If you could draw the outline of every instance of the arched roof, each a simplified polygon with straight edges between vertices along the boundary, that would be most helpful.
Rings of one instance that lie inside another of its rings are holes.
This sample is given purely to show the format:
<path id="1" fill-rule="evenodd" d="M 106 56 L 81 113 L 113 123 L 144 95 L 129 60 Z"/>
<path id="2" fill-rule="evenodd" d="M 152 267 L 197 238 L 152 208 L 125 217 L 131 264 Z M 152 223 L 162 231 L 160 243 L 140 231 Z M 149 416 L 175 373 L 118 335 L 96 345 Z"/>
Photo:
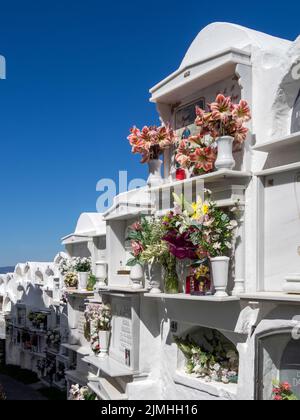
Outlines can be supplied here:
<path id="1" fill-rule="evenodd" d="M 200 32 L 191 45 L 186 54 L 181 64 L 180 68 L 184 68 L 206 59 L 210 56 L 213 56 L 229 48 L 244 49 L 253 46 L 266 50 L 275 48 L 276 49 L 288 49 L 292 42 L 266 34 L 235 24 L 220 22 L 216 22 L 207 26 Z"/>
<path id="2" fill-rule="evenodd" d="M 104 220 L 103 222 L 103 215 L 99 213 L 83 213 L 79 218 L 77 224 L 75 232 L 75 235 L 94 235 L 92 236 L 105 235 L 106 233 L 106 224 Z"/>

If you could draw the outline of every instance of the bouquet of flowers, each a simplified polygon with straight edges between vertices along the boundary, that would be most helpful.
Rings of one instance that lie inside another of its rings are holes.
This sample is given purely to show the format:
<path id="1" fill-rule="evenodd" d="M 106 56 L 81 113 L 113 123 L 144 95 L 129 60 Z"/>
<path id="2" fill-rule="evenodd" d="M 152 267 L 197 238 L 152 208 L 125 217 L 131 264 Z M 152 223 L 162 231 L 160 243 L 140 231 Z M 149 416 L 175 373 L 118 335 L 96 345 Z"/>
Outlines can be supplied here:
<path id="1" fill-rule="evenodd" d="M 83 257 L 85 258 L 82 258 L 78 257 L 74 259 L 74 267 L 76 272 L 83 273 L 88 273 L 91 271 L 91 267 L 92 263 L 91 258 Z"/>
<path id="2" fill-rule="evenodd" d="M 46 341 L 48 346 L 59 346 L 61 341 L 61 336 L 59 331 L 55 330 L 48 330 L 47 333 L 46 337 Z"/>
<path id="3" fill-rule="evenodd" d="M 164 239 L 169 245 L 170 252 L 177 258 L 181 260 L 186 259 L 197 260 L 201 261 L 209 257 L 224 256 L 228 250 L 232 249 L 232 239 L 234 234 L 234 230 L 238 225 L 237 221 L 231 219 L 223 210 L 219 209 L 215 203 L 209 199 L 203 202 L 200 197 L 196 203 L 189 204 L 185 199 L 183 195 L 179 197 L 174 194 L 175 202 L 175 210 L 169 213 L 163 218 L 163 222 L 166 233 Z M 210 194 L 207 190 L 205 194 Z"/>
<path id="4" fill-rule="evenodd" d="M 96 326 L 92 326 L 91 328 L 90 337 L 90 342 L 92 351 L 96 354 L 99 354 L 100 350 L 99 332 Z M 94 325 L 93 323 L 92 325 Z"/>
<path id="5" fill-rule="evenodd" d="M 290 384 L 286 382 L 282 383 L 277 382 L 279 381 L 274 381 L 273 386 L 273 394 L 272 396 L 273 400 L 282 401 L 294 400 L 298 400 L 298 399 L 294 393 L 292 392 L 292 388 Z"/>
<path id="6" fill-rule="evenodd" d="M 59 270 L 62 275 L 66 275 L 66 274 L 74 271 L 74 260 L 71 258 L 63 258 L 60 263 L 59 266 Z"/>
<path id="7" fill-rule="evenodd" d="M 174 193 L 175 205 L 175 210 L 168 213 L 163 219 L 163 223 L 165 234 L 163 238 L 168 244 L 170 252 L 178 259 L 181 260 L 187 259 L 196 260 L 200 258 L 204 258 L 206 255 L 204 250 L 200 247 L 198 243 L 192 241 L 193 234 L 201 232 L 202 226 L 202 216 L 207 207 L 207 204 L 203 204 L 200 198 L 197 203 L 189 204 L 182 194 L 180 198 Z"/>
<path id="8" fill-rule="evenodd" d="M 70 389 L 69 398 L 72 401 L 79 401 L 94 400 L 96 399 L 96 395 L 90 392 L 88 388 L 86 387 L 80 387 L 79 383 L 75 385 L 72 385 Z"/>
<path id="9" fill-rule="evenodd" d="M 85 327 L 85 336 L 88 341 L 90 341 L 92 350 L 96 354 L 98 354 L 100 350 L 99 335 L 99 331 L 110 331 L 111 327 L 111 321 L 112 317 L 110 305 L 98 304 L 89 304 L 86 309 L 85 314 L 84 313 L 86 322 Z"/>
<path id="10" fill-rule="evenodd" d="M 176 143 L 177 137 L 170 125 L 158 127 L 156 126 L 145 127 L 141 130 L 134 126 L 130 131 L 131 133 L 128 138 L 130 144 L 132 148 L 132 154 L 142 154 L 142 159 L 141 163 L 146 163 L 153 159 L 159 159 L 159 157 L 165 150 L 169 148 Z"/>
<path id="11" fill-rule="evenodd" d="M 64 280 L 65 286 L 68 288 L 77 288 L 78 284 L 78 277 L 77 273 L 73 272 L 69 272 L 65 275 Z"/>
<path id="12" fill-rule="evenodd" d="M 200 137 L 210 136 L 213 140 L 217 140 L 219 137 L 226 136 L 232 136 L 237 144 L 243 144 L 249 130 L 244 124 L 251 120 L 251 114 L 249 106 L 245 100 L 241 100 L 238 104 L 233 104 L 230 97 L 226 97 L 220 93 L 214 102 L 209 105 L 209 112 L 205 112 L 201 107 L 196 107 L 196 113 L 197 117 L 195 123 L 200 129 Z"/>
<path id="13" fill-rule="evenodd" d="M 97 355 L 100 351 L 99 334 L 98 323 L 100 315 L 100 305 L 93 304 L 89 304 L 86 309 L 85 314 L 85 319 L 86 321 L 84 327 L 84 334 L 87 341 L 90 342 L 92 350 Z"/>
<path id="14" fill-rule="evenodd" d="M 149 242 L 149 239 L 152 234 L 151 229 L 151 224 L 146 217 L 142 217 L 141 221 L 135 223 L 130 227 L 128 236 L 127 240 L 131 242 L 132 254 L 132 258 L 127 262 L 127 266 L 131 267 L 138 264 L 142 264 L 142 255 L 146 248 Z"/>
<path id="15" fill-rule="evenodd" d="M 108 304 L 102 304 L 100 308 L 100 315 L 98 321 L 98 330 L 101 331 L 110 331 L 111 329 L 111 325 L 112 315 L 111 306 Z"/>
<path id="16" fill-rule="evenodd" d="M 220 256 L 225 256 L 232 248 L 232 242 L 234 235 L 234 230 L 238 227 L 238 222 L 230 217 L 227 213 L 217 207 L 216 203 L 212 202 L 208 202 L 203 208 L 203 213 L 200 217 L 199 221 L 201 222 L 201 230 L 195 231 L 191 234 L 191 239 L 192 243 L 199 246 L 208 256 L 212 258 Z M 235 208 L 231 209 L 235 211 Z"/>
<path id="17" fill-rule="evenodd" d="M 191 136 L 187 139 L 180 140 L 177 150 L 175 158 L 176 162 L 180 165 L 181 168 L 187 169 L 191 171 L 193 175 L 201 175 L 213 171 L 217 155 L 216 149 L 200 135 L 195 136 Z"/>
<path id="18" fill-rule="evenodd" d="M 45 327 L 47 319 L 47 315 L 42 313 L 29 312 L 28 319 L 32 324 L 35 328 Z"/>

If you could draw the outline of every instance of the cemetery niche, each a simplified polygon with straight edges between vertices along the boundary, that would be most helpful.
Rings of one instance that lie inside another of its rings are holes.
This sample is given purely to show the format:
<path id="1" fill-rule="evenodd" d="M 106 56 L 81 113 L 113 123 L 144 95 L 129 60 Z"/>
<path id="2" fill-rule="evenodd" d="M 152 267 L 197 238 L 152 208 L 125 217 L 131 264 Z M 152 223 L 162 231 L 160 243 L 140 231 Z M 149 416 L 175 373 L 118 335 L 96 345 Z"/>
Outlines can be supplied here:
<path id="1" fill-rule="evenodd" d="M 299 399 L 298 341 L 293 338 L 300 314 L 300 260 L 299 256 L 300 218 L 300 152 L 299 99 L 300 81 L 292 79 L 292 70 L 298 61 L 299 39 L 294 42 L 276 38 L 233 24 L 213 23 L 202 30 L 191 45 L 178 69 L 150 90 L 150 101 L 156 106 L 162 126 L 156 128 L 151 120 L 142 130 L 134 126 L 129 133 L 129 153 L 141 154 L 147 185 L 115 196 L 112 207 L 103 214 L 85 213 L 79 217 L 75 231 L 61 240 L 66 252 L 61 252 L 49 263 L 27 262 L 17 265 L 14 273 L 0 276 L 0 340 L 5 340 L 5 362 L 35 371 L 46 386 L 64 389 L 70 400 L 264 400 Z"/>

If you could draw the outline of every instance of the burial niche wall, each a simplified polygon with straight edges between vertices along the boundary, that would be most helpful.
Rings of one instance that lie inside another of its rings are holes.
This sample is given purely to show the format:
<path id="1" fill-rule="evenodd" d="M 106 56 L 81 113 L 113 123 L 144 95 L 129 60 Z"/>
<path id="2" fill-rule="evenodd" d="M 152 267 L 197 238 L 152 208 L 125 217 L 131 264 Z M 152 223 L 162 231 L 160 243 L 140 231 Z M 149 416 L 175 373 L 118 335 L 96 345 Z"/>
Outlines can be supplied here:
<path id="1" fill-rule="evenodd" d="M 256 396 L 258 400 L 272 400 L 272 392 L 274 382 L 287 382 L 291 387 L 294 394 L 300 399 L 300 341 L 293 338 L 293 330 L 278 330 L 280 331 L 271 332 L 260 337 L 257 342 L 257 385 Z"/>

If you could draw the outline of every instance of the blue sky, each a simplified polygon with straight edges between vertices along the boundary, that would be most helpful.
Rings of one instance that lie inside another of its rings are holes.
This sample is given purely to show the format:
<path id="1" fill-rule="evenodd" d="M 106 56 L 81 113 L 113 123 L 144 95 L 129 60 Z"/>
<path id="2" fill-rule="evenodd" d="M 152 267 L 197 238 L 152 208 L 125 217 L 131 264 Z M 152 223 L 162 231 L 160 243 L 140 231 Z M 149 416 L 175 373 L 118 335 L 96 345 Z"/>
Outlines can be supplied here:
<path id="1" fill-rule="evenodd" d="M 60 248 L 60 238 L 73 231 L 78 215 L 84 211 L 95 211 L 97 197 L 96 184 L 102 177 L 117 179 L 118 171 L 128 169 L 130 178 L 145 176 L 147 168 L 139 164 L 139 158 L 131 156 L 126 139 L 129 127 L 134 124 L 140 125 L 158 122 L 154 105 L 149 103 L 148 89 L 178 67 L 188 47 L 201 28 L 214 21 L 228 21 L 289 39 L 295 39 L 299 31 L 299 1 L 288 1 L 285 8 L 274 2 L 248 2 L 249 6 L 238 3 L 189 1 L 185 2 L 167 0 L 103 2 L 99 0 L 0 0 L 0 52 L 7 59 L 7 81 L 0 81 L 0 144 L 1 166 L 0 181 L 1 195 L 0 218 L 0 266 L 14 264 L 20 261 L 50 261 Z"/>

